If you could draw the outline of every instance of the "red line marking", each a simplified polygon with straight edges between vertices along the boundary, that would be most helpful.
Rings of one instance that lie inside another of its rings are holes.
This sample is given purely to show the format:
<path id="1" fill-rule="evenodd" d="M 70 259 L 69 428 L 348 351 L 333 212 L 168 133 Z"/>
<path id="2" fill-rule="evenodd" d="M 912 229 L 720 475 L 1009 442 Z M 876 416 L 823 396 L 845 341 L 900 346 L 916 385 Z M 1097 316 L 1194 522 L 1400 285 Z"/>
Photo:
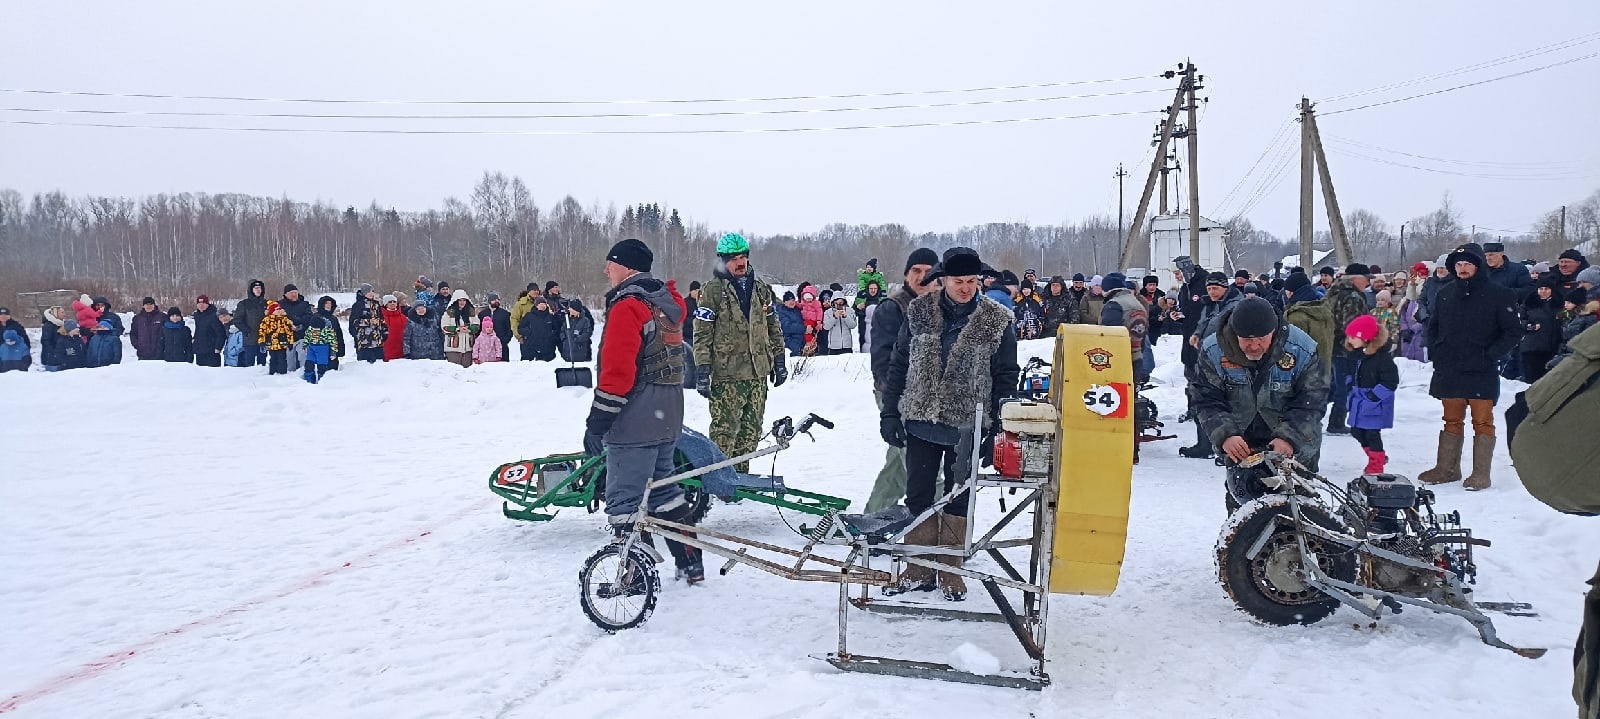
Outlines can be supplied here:
<path id="1" fill-rule="evenodd" d="M 51 678 L 32 688 L 13 695 L 0 705 L 0 714 L 10 712 L 25 704 L 56 693 L 122 665 L 130 658 L 158 646 L 167 640 L 195 629 L 213 625 L 231 616 L 320 585 L 328 578 L 379 556 L 406 546 L 431 535 L 434 530 L 426 530 L 417 534 L 399 538 L 339 566 L 314 572 L 288 584 L 278 590 L 242 602 L 208 616 L 164 630 L 134 644 Z M 466 507 L 442 520 L 434 529 L 454 523 L 477 511 L 491 502 L 485 501 Z"/>

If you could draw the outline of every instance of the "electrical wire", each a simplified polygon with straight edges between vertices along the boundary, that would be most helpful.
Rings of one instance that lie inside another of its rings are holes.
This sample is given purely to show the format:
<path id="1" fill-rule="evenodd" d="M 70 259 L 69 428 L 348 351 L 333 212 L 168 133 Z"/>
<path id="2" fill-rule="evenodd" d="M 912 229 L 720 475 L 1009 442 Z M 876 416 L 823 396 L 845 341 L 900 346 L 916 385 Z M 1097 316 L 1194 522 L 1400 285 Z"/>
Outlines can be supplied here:
<path id="1" fill-rule="evenodd" d="M 1418 159 L 1463 166 L 1502 169 L 1553 169 L 1580 167 L 1593 163 L 1584 160 L 1570 161 L 1535 162 L 1502 162 L 1457 160 L 1416 154 L 1370 144 L 1329 134 L 1325 138 L 1336 143 L 1349 145 Z"/>
<path id="2" fill-rule="evenodd" d="M 1393 166 L 1441 174 L 1481 179 L 1505 180 L 1543 181 L 1574 179 L 1600 175 L 1600 169 L 1590 170 L 1577 170 L 1525 175 L 1476 173 L 1432 168 L 1389 160 L 1339 148 L 1330 148 L 1328 152 L 1342 156 L 1355 158 Z"/>
<path id="3" fill-rule="evenodd" d="M 370 114 L 362 115 L 315 113 L 251 113 L 204 111 L 146 111 L 91 109 L 66 109 L 23 107 L 0 107 L 0 111 L 10 112 L 134 116 L 217 118 L 373 120 L 497 120 L 653 118 L 781 115 L 910 110 L 1062 101 L 1166 92 L 1169 88 L 1152 89 L 1031 98 L 1009 98 L 932 103 L 833 108 L 794 108 L 788 109 L 642 113 L 550 114 Z"/>
<path id="4" fill-rule="evenodd" d="M 1292 125 L 1294 118 L 1290 117 L 1285 120 L 1274 134 L 1266 147 L 1250 167 L 1222 200 L 1216 206 L 1220 215 L 1225 213 L 1221 212 L 1236 195 L 1255 170 L 1268 155 L 1282 140 L 1286 130 Z"/>
<path id="5" fill-rule="evenodd" d="M 494 100 L 487 99 L 425 100 L 393 100 L 321 98 L 263 97 L 215 95 L 192 95 L 131 92 L 103 92 L 24 88 L 0 88 L 0 93 L 107 98 L 278 103 L 414 105 L 610 105 L 736 103 L 835 100 L 1041 89 L 1080 85 L 1112 83 L 1161 78 L 1158 74 L 1131 77 L 947 89 L 823 95 L 803 95 L 739 98 L 571 100 Z"/>
<path id="6" fill-rule="evenodd" d="M 1595 32 L 1506 56 L 1485 61 L 1426 76 L 1373 88 L 1338 95 L 1324 99 L 1323 102 L 1335 102 L 1345 99 L 1399 88 L 1488 68 L 1579 46 L 1600 40 L 1600 32 Z"/>
<path id="7" fill-rule="evenodd" d="M 1299 155 L 1295 152 L 1296 146 L 1292 141 L 1284 144 L 1278 153 L 1269 164 L 1273 169 L 1263 176 L 1254 186 L 1247 199 L 1233 215 L 1238 216 L 1245 216 L 1276 189 L 1281 182 L 1288 168 L 1293 165 L 1293 160 Z"/>
<path id="8" fill-rule="evenodd" d="M 89 122 L 43 121 L 0 119 L 0 124 L 13 125 L 230 132 L 334 134 L 554 136 L 613 135 L 683 135 L 762 134 L 922 128 L 1012 124 L 1155 114 L 1156 110 L 1131 111 L 1016 118 L 816 127 L 701 129 L 613 130 L 481 130 L 370 128 L 244 127 L 144 124 L 120 124 Z"/>
<path id="9" fill-rule="evenodd" d="M 1517 77 L 1578 62 L 1600 57 L 1600 51 L 1532 68 L 1487 79 L 1404 97 L 1371 103 L 1354 107 L 1324 112 L 1320 115 L 1328 116 L 1388 105 L 1478 86 L 1498 81 Z"/>

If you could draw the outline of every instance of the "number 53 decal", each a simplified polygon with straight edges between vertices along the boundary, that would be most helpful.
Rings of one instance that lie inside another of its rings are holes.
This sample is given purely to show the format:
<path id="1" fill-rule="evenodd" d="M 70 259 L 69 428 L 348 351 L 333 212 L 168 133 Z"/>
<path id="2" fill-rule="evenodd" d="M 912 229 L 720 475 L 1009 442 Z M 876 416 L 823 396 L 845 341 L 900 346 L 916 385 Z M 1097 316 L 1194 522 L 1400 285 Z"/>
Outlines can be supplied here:
<path id="1" fill-rule="evenodd" d="M 1103 417 L 1114 418 L 1123 418 L 1128 416 L 1128 408 L 1130 404 L 1130 386 L 1125 383 L 1111 383 L 1106 385 L 1091 385 L 1083 395 L 1083 405 L 1090 411 Z"/>

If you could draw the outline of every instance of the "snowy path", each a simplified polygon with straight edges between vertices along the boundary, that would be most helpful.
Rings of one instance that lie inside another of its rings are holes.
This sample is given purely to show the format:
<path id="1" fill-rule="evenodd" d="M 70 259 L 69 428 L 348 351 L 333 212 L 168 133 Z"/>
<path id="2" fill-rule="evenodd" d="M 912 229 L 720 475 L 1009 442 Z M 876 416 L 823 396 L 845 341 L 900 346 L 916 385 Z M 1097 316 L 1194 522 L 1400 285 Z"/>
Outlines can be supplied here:
<path id="1" fill-rule="evenodd" d="M 1135 478 L 1130 543 L 1120 588 L 1112 598 L 1054 597 L 1050 627 L 1053 687 L 1038 693 L 840 673 L 814 658 L 834 647 L 834 586 L 785 582 L 745 567 L 692 589 L 668 582 L 654 618 L 642 629 L 606 637 L 577 608 L 576 574 L 582 560 L 606 540 L 602 519 L 573 509 L 541 527 L 504 519 L 485 487 L 488 471 L 502 461 L 576 448 L 588 393 L 553 387 L 552 365 L 515 363 L 463 370 L 442 362 L 348 367 L 320 386 L 243 371 L 135 362 L 107 370 L 2 375 L 0 390 L 11 418 L 0 485 L 0 711 L 21 717 L 766 717 L 841 716 L 1343 717 L 1375 712 L 1485 718 L 1570 716 L 1570 657 L 1584 586 L 1600 553 L 1600 524 L 1551 511 L 1524 494 L 1501 447 L 1494 490 L 1470 496 L 1455 486 L 1439 490 L 1440 504 L 1496 544 L 1479 553 L 1481 599 L 1533 601 L 1542 618 L 1495 617 L 1503 637 L 1516 644 L 1552 648 L 1537 662 L 1482 646 L 1465 621 L 1410 610 L 1373 630 L 1347 609 L 1312 627 L 1259 627 L 1234 609 L 1216 582 L 1211 549 L 1224 518 L 1218 468 L 1174 455 L 1179 440 L 1148 446 Z M 777 468 L 794 486 L 864 499 L 883 456 L 864 356 L 815 360 L 807 375 L 772 393 L 768 416 L 818 411 L 840 427 L 778 456 Z M 1004 628 L 855 616 L 853 647 L 862 652 L 938 661 L 967 641 L 1020 668 L 1025 660 Z M 1388 434 L 1394 470 L 1413 476 L 1431 461 L 1438 405 L 1425 397 L 1426 368 L 1404 363 L 1399 429 Z M 788 544 L 796 540 L 769 506 L 718 505 L 707 525 Z M 1331 438 L 1323 455 L 1330 476 L 1353 476 L 1364 460 L 1352 439 Z M 1182 408 L 1181 388 L 1165 386 L 1154 394 L 1169 422 Z M 1160 380 L 1181 381 L 1172 342 L 1161 345 Z M 689 424 L 706 427 L 705 402 L 690 394 Z"/>

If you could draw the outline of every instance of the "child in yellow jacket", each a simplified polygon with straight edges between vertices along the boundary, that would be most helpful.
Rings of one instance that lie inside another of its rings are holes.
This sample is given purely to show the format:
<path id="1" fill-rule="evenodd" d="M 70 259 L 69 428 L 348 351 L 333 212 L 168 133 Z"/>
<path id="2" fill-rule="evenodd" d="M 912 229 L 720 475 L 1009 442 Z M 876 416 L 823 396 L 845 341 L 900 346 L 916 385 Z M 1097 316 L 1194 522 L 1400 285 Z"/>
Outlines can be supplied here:
<path id="1" fill-rule="evenodd" d="M 293 325 L 285 310 L 276 301 L 268 301 L 267 306 L 267 316 L 262 320 L 258 332 L 258 344 L 266 348 L 269 356 L 268 361 L 269 375 L 280 374 L 287 374 L 287 352 L 295 343 Z"/>

